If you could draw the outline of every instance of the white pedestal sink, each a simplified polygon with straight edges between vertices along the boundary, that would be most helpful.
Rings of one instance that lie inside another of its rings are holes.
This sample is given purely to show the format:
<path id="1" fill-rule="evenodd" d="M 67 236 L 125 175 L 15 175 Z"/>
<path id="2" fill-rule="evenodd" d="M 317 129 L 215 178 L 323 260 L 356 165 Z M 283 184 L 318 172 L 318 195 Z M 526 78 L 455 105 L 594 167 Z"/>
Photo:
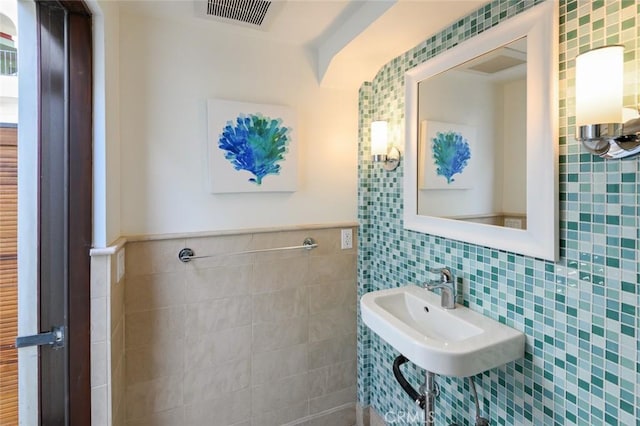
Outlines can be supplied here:
<path id="1" fill-rule="evenodd" d="M 440 375 L 463 377 L 472 376 L 523 357 L 525 344 L 525 334 L 458 304 L 455 309 L 445 309 L 440 306 L 440 296 L 423 288 L 412 285 L 402 287 L 371 292 L 362 296 L 360 303 L 363 321 L 372 330 L 393 347 L 415 364 L 430 372 Z"/>

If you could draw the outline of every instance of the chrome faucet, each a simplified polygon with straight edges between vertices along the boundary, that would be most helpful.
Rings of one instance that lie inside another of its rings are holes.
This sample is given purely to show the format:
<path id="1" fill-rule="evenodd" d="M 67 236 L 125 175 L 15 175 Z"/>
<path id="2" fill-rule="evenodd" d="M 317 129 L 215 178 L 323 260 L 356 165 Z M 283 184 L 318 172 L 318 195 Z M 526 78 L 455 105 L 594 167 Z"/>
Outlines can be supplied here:
<path id="1" fill-rule="evenodd" d="M 441 289 L 441 306 L 446 309 L 455 309 L 456 295 L 456 286 L 454 278 L 450 270 L 446 268 L 437 268 L 433 269 L 429 269 L 431 273 L 440 273 L 440 279 L 428 281 L 424 283 L 424 286 L 427 290 L 432 291 L 436 289 Z"/>

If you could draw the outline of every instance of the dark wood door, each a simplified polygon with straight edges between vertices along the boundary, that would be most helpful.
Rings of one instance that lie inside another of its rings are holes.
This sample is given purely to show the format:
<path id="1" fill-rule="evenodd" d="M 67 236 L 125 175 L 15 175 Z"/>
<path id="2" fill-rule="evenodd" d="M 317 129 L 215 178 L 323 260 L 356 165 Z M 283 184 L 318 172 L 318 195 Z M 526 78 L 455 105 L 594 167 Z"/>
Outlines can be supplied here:
<path id="1" fill-rule="evenodd" d="M 92 94 L 91 19 L 82 2 L 39 1 L 37 6 L 39 31 L 40 128 L 39 135 L 40 170 L 39 193 L 39 332 L 46 332 L 57 326 L 65 327 L 66 341 L 64 347 L 42 346 L 40 350 L 40 420 L 43 425 L 89 425 L 91 420 L 90 399 L 90 286 L 89 279 L 91 235 L 92 139 Z"/>

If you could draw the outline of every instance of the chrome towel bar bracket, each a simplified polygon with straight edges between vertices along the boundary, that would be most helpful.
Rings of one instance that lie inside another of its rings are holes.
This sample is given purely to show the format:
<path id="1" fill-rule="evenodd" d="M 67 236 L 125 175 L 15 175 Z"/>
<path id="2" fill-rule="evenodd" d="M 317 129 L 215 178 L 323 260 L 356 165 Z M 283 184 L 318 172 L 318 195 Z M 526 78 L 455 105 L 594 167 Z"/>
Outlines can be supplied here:
<path id="1" fill-rule="evenodd" d="M 188 263 L 192 260 L 222 256 L 238 255 L 245 254 L 260 253 L 278 251 L 286 251 L 303 249 L 307 250 L 311 250 L 319 246 L 312 237 L 306 237 L 301 245 L 297 246 L 281 247 L 265 249 L 250 250 L 246 251 L 227 253 L 221 253 L 213 255 L 208 255 L 196 256 L 194 251 L 190 248 L 182 248 L 178 254 L 179 260 L 184 263 Z"/>

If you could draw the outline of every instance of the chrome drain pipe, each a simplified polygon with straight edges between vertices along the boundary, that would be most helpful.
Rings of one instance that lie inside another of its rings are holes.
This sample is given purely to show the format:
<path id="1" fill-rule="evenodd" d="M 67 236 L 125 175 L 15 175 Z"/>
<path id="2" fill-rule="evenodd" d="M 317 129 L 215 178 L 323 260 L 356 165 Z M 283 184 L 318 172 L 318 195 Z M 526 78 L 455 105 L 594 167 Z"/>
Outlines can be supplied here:
<path id="1" fill-rule="evenodd" d="M 435 382 L 435 374 L 426 370 L 425 378 L 424 393 L 425 401 L 424 414 L 425 418 L 424 422 L 425 426 L 433 426 L 435 421 L 435 398 L 438 396 L 439 392 Z"/>
<path id="2" fill-rule="evenodd" d="M 435 380 L 435 373 L 427 371 L 426 372 L 424 385 L 420 386 L 419 392 L 414 389 L 405 378 L 400 370 L 400 366 L 409 361 L 405 356 L 400 355 L 394 360 L 393 367 L 393 372 L 396 379 L 402 388 L 412 400 L 424 410 L 424 426 L 434 426 L 435 418 L 435 399 L 439 394 L 439 390 Z"/>

